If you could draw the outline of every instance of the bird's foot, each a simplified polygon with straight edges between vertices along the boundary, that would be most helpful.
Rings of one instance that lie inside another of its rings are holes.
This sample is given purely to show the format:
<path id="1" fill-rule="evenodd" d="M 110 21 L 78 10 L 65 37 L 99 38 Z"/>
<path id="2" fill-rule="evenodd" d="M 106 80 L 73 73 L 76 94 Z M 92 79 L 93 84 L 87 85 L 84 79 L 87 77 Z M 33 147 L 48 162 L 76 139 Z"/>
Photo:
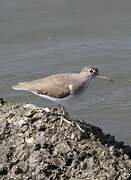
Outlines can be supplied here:
<path id="1" fill-rule="evenodd" d="M 73 125 L 73 123 L 69 120 L 68 120 L 62 116 L 61 115 L 60 124 L 61 127 L 64 120 L 65 122 L 70 124 Z"/>
<path id="2" fill-rule="evenodd" d="M 77 126 L 80 130 L 80 131 L 85 132 L 80 126 L 77 122 L 76 124 Z"/>
<path id="3" fill-rule="evenodd" d="M 69 116 L 67 112 L 66 112 L 64 107 L 59 104 L 59 108 L 61 115 L 60 121 L 60 125 L 61 127 L 64 120 L 67 124 L 68 123 L 72 125 L 76 124 L 76 125 L 79 129 L 80 131 L 85 132 L 80 126 L 78 123 L 71 122 L 69 119 L 68 121 L 69 117 Z"/>

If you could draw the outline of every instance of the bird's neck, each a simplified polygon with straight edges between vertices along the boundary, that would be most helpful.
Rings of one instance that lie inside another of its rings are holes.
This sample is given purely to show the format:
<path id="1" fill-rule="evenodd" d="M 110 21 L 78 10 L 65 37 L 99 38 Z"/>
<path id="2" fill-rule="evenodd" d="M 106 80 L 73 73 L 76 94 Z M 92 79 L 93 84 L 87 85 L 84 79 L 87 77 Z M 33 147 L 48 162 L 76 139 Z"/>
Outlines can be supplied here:
<path id="1" fill-rule="evenodd" d="M 92 76 L 88 73 L 89 74 L 85 73 L 80 73 L 82 78 L 84 82 L 84 87 L 88 87 L 92 79 Z"/>
<path id="2" fill-rule="evenodd" d="M 89 85 L 92 79 L 92 77 L 88 76 L 86 79 L 85 84 L 86 89 Z"/>
<path id="3" fill-rule="evenodd" d="M 90 81 L 92 78 L 91 74 L 85 72 L 81 73 L 83 72 L 80 73 L 81 75 L 85 80 L 86 81 Z"/>

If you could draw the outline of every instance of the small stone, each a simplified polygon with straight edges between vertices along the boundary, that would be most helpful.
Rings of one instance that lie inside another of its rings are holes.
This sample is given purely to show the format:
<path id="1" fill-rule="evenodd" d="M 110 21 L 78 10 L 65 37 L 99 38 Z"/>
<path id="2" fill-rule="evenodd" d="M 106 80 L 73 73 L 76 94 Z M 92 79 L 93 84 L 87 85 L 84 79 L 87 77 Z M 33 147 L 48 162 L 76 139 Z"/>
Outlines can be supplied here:
<path id="1" fill-rule="evenodd" d="M 46 112 L 50 112 L 50 109 L 47 107 L 42 109 Z"/>
<path id="2" fill-rule="evenodd" d="M 24 134 L 25 130 L 26 132 L 28 128 L 28 125 L 26 124 L 22 126 L 21 130 Z"/>
<path id="3" fill-rule="evenodd" d="M 82 161 L 87 157 L 87 153 L 85 152 L 80 152 L 79 157 L 78 157 L 80 161 Z"/>
<path id="4" fill-rule="evenodd" d="M 0 98 L 0 104 L 3 106 L 6 102 L 6 100 L 5 102 L 3 98 Z"/>
<path id="5" fill-rule="evenodd" d="M 71 166 L 73 159 L 74 158 L 65 158 L 65 166 Z"/>
<path id="6" fill-rule="evenodd" d="M 64 154 L 68 153 L 71 149 L 67 143 L 60 143 L 56 145 L 55 148 L 56 149 L 58 149 L 58 151 L 64 153 Z"/>
<path id="7" fill-rule="evenodd" d="M 19 126 L 21 126 L 26 123 L 24 119 L 22 119 L 18 121 Z"/>
<path id="8" fill-rule="evenodd" d="M 0 164 L 0 175 L 7 175 L 8 171 L 8 168 L 4 165 Z"/>
<path id="9" fill-rule="evenodd" d="M 27 144 L 34 144 L 34 138 L 32 137 L 30 138 L 26 138 L 25 140 Z"/>
<path id="10" fill-rule="evenodd" d="M 85 170 L 87 167 L 87 163 L 86 162 L 82 162 L 81 166 L 82 170 Z"/>
<path id="11" fill-rule="evenodd" d="M 16 175 L 23 173 L 23 171 L 20 167 L 16 167 L 15 172 Z"/>
<path id="12" fill-rule="evenodd" d="M 76 134 L 72 133 L 70 139 L 73 140 L 75 139 L 75 135 Z"/>
<path id="13" fill-rule="evenodd" d="M 37 107 L 33 104 L 24 104 L 23 107 L 26 108 L 36 109 Z"/>
<path id="14" fill-rule="evenodd" d="M 32 110 L 28 110 L 25 114 L 25 116 L 30 118 L 34 116 L 37 112 L 37 110 L 35 109 L 30 109 Z"/>

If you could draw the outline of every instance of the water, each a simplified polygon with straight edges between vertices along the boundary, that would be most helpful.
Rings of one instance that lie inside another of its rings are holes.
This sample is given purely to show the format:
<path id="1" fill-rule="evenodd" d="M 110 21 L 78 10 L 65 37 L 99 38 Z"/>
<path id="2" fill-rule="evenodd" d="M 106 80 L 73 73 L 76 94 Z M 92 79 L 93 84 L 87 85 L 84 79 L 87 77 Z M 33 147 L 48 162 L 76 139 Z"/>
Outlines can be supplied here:
<path id="1" fill-rule="evenodd" d="M 90 64 L 94 64 L 104 73 L 112 76 L 115 81 L 112 83 L 101 80 L 95 80 L 88 89 L 75 104 L 70 104 L 70 113 L 74 118 L 83 119 L 90 123 L 101 127 L 106 133 L 110 133 L 116 136 L 117 140 L 125 141 L 126 144 L 131 144 L 131 59 L 131 13 L 130 9 L 131 5 L 131 1 L 124 0 L 112 0 L 108 1 L 102 0 L 80 0 L 43 0 L 1 0 L 0 3 L 0 84 L 0 96 L 4 97 L 8 100 L 12 101 L 32 103 L 39 105 L 47 106 L 53 104 L 30 93 L 11 90 L 11 86 L 15 84 L 19 81 L 33 80 L 41 77 L 60 72 L 74 72 L 78 71 L 84 66 Z"/>

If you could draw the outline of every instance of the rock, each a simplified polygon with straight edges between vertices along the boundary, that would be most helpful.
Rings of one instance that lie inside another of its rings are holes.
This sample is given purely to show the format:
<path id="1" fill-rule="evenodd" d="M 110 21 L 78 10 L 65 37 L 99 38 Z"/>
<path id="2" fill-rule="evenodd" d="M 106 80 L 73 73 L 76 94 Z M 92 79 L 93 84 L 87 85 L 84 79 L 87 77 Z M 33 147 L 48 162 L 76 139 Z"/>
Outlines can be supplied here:
<path id="1" fill-rule="evenodd" d="M 2 164 L 0 164 L 0 176 L 5 175 L 7 175 L 8 171 L 8 167 L 7 169 L 6 165 Z"/>
<path id="2" fill-rule="evenodd" d="M 120 180 L 131 180 L 131 147 L 126 145 L 122 142 L 116 142 L 115 137 L 105 133 L 98 127 L 96 127 L 83 121 L 76 121 L 71 119 L 67 113 L 65 117 L 68 121 L 63 120 L 62 124 L 60 124 L 62 114 L 59 108 L 41 108 L 34 105 L 16 104 L 7 103 L 1 99 L 0 112 L 0 179 L 24 180 L 31 180 L 35 179 L 40 180 L 67 180 L 69 179 L 74 180 L 78 179 L 93 180 L 95 179 L 100 180 L 111 180 L 115 179 Z"/>

